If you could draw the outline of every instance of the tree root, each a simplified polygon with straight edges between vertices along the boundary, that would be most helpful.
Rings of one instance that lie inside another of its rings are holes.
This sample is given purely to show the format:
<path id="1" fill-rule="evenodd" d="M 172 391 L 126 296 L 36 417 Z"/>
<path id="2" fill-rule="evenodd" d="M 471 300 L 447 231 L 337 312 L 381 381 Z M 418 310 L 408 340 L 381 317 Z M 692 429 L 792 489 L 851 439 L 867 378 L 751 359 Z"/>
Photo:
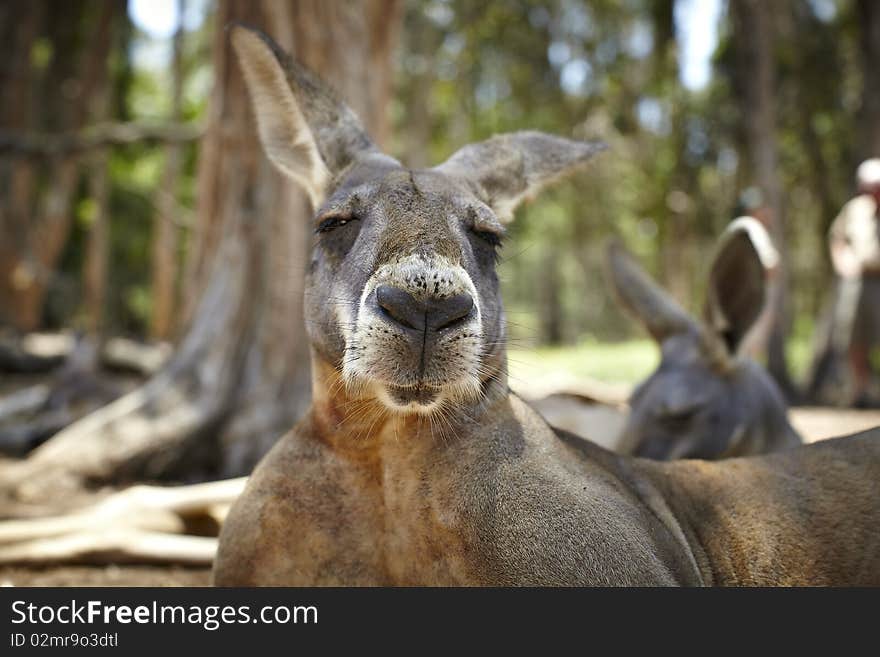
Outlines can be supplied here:
<path id="1" fill-rule="evenodd" d="M 197 485 L 178 487 L 135 486 L 111 495 L 96 503 L 65 515 L 0 522 L 0 563 L 38 565 L 65 563 L 169 563 L 192 565 L 210 565 L 216 551 L 219 529 L 229 507 L 245 487 L 246 477 Z"/>

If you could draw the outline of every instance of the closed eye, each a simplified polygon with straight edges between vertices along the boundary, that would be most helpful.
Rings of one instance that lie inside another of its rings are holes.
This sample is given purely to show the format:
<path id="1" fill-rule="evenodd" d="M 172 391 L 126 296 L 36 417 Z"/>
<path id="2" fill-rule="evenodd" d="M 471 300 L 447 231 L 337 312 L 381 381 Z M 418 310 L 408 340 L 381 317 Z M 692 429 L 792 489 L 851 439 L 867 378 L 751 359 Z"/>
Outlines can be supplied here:
<path id="1" fill-rule="evenodd" d="M 315 230 L 316 234 L 326 233 L 335 229 L 346 225 L 351 222 L 358 220 L 358 217 L 351 215 L 334 215 L 325 218 L 320 222 Z"/>
<path id="2" fill-rule="evenodd" d="M 468 216 L 466 221 L 469 232 L 494 249 L 496 249 L 501 245 L 505 232 L 503 227 L 489 208 L 485 206 L 472 206 L 467 209 Z"/>
<path id="3" fill-rule="evenodd" d="M 493 247 L 496 248 L 500 246 L 502 242 L 502 236 L 493 231 L 480 230 L 473 228 L 470 230 L 473 234 Z"/>

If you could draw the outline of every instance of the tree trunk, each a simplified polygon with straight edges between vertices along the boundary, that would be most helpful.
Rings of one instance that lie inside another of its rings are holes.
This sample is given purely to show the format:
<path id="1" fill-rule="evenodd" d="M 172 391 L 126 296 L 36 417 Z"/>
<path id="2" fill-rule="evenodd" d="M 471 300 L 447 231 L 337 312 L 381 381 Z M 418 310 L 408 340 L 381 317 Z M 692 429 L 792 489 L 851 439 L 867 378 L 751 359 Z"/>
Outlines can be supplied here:
<path id="1" fill-rule="evenodd" d="M 400 11 L 398 0 L 373 0 L 363 3 L 327 3 L 320 0 L 227 0 L 219 2 L 214 49 L 215 84 L 198 173 L 199 200 L 190 273 L 194 281 L 189 288 L 197 294 L 186 333 L 170 363 L 143 387 L 63 430 L 4 478 L 17 484 L 18 493 L 27 496 L 29 482 L 45 481 L 47 473 L 79 485 L 87 480 L 110 480 L 122 477 L 186 477 L 230 476 L 246 473 L 306 407 L 309 395 L 309 364 L 303 317 L 303 279 L 310 233 L 308 200 L 299 187 L 276 172 L 261 152 L 244 82 L 223 28 L 232 19 L 262 28 L 335 87 L 364 121 L 368 130 L 380 143 L 388 134 L 386 115 L 392 72 L 390 58 Z"/>
<path id="2" fill-rule="evenodd" d="M 99 343 L 103 342 L 105 325 L 105 314 L 109 256 L 109 206 L 108 153 L 103 149 L 93 154 L 89 179 L 89 195 L 93 203 L 94 211 L 88 231 L 86 253 L 83 272 L 84 287 L 85 329 Z"/>
<path id="3" fill-rule="evenodd" d="M 109 259 L 109 235 L 110 227 L 109 204 L 109 153 L 107 147 L 101 147 L 90 154 L 89 165 L 88 193 L 92 203 L 92 214 L 87 236 L 86 255 L 83 268 L 85 329 L 90 338 L 96 342 L 95 354 L 100 353 L 105 337 L 105 317 Z M 113 83 L 106 71 L 103 75 L 97 76 L 89 103 L 89 117 L 92 122 L 102 123 L 111 118 Z M 103 36 L 105 45 L 101 50 L 107 55 L 118 32 L 119 22 L 123 17 L 124 6 L 111 4 L 114 12 L 108 15 L 107 31 Z M 93 365 L 97 369 L 97 360 Z"/>
<path id="4" fill-rule="evenodd" d="M 858 0 L 858 13 L 861 30 L 861 54 L 863 77 L 863 99 L 861 111 L 861 159 L 872 157 L 880 157 L 880 72 L 880 12 L 880 4 L 874 0 Z"/>
<path id="5" fill-rule="evenodd" d="M 542 275 L 538 281 L 539 288 L 538 297 L 541 301 L 540 316 L 542 343 L 552 345 L 560 345 L 564 341 L 563 328 L 564 316 L 561 297 L 562 283 L 560 273 L 559 253 L 554 249 L 548 249 L 542 257 L 541 271 Z"/>
<path id="6" fill-rule="evenodd" d="M 120 10 L 116 3 L 79 1 L 59 4 L 44 12 L 40 10 L 41 3 L 18 4 L 10 26 L 15 65 L 13 92 L 3 90 L 7 106 L 2 127 L 9 132 L 22 132 L 31 127 L 33 115 L 41 116 L 48 132 L 77 131 L 87 119 L 92 95 L 107 82 L 110 27 L 113 15 Z M 0 197 L 6 219 L 0 244 L 0 308 L 6 309 L 1 320 L 22 331 L 36 328 L 40 322 L 45 295 L 59 257 L 68 237 L 72 220 L 71 207 L 79 177 L 79 165 L 75 156 L 67 155 L 50 161 L 46 178 L 46 193 L 39 199 L 35 198 L 37 183 L 34 163 L 8 159 L 6 168 L 11 170 L 8 192 Z M 33 44 L 44 23 L 53 54 L 44 79 L 40 81 L 30 59 Z"/>
<path id="7" fill-rule="evenodd" d="M 165 159 L 162 180 L 155 193 L 157 213 L 154 222 L 154 230 L 152 260 L 152 302 L 151 333 L 154 338 L 165 340 L 171 339 L 175 326 L 176 291 L 178 272 L 178 244 L 176 183 L 181 173 L 183 160 L 182 144 L 170 141 L 165 148 Z M 173 39 L 172 70 L 172 104 L 170 121 L 180 123 L 182 114 L 182 93 L 183 81 L 182 58 L 184 0 L 177 0 L 179 23 Z"/>
<path id="8" fill-rule="evenodd" d="M 736 44 L 738 74 L 742 82 L 741 111 L 746 143 L 753 176 L 765 195 L 767 206 L 771 213 L 770 231 L 780 255 L 780 263 L 777 271 L 768 284 L 768 300 L 773 313 L 773 324 L 767 348 L 767 368 L 790 400 L 797 394 L 790 377 L 785 351 L 785 341 L 788 306 L 789 259 L 785 231 L 785 221 L 780 178 L 778 174 L 778 147 L 776 133 L 776 67 L 772 4 L 759 0 L 730 0 L 730 9 Z"/>
<path id="9" fill-rule="evenodd" d="M 432 129 L 432 105 L 431 90 L 436 78 L 436 54 L 442 43 L 443 32 L 421 17 L 413 15 L 411 20 L 407 17 L 407 29 L 402 37 L 406 40 L 405 48 L 413 68 L 408 74 L 409 85 L 401 99 L 406 105 L 405 164 L 412 168 L 424 168 L 430 165 Z M 409 10 L 415 14 L 421 14 L 422 7 L 412 5 Z"/>
<path id="10" fill-rule="evenodd" d="M 20 316 L 20 299 L 32 274 L 23 257 L 27 254 L 27 232 L 31 219 L 31 199 L 35 185 L 36 172 L 33 163 L 25 159 L 8 157 L 0 159 L 0 191 L 0 212 L 0 325 L 5 324 L 18 328 L 28 328 L 34 318 Z M 7 131 L 26 131 L 32 124 L 33 73 L 29 56 L 42 24 L 42 6 L 39 2 L 22 5 L 3 3 L 0 7 L 0 35 L 8 48 L 4 57 L 0 59 L 0 82 L 4 91 L 0 125 Z"/>

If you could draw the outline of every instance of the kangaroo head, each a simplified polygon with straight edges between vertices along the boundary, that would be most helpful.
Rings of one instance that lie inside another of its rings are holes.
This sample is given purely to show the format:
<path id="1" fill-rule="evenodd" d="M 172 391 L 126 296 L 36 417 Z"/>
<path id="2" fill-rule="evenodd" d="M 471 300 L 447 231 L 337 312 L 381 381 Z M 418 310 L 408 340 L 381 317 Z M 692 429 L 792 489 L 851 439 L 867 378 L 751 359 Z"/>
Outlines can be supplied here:
<path id="1" fill-rule="evenodd" d="M 741 343 L 763 308 L 765 296 L 765 268 L 772 267 L 779 258 L 766 231 L 758 221 L 745 217 L 735 220 L 724 232 L 712 263 L 702 321 L 692 318 L 633 261 L 617 243 L 608 246 L 608 272 L 619 301 L 640 320 L 661 349 L 661 361 L 656 371 L 635 390 L 630 401 L 631 411 L 622 438 L 622 450 L 641 456 L 658 459 L 695 458 L 712 459 L 765 451 L 779 434 L 788 438 L 794 433 L 787 421 L 785 400 L 768 374 L 756 363 L 737 354 Z"/>
<path id="2" fill-rule="evenodd" d="M 314 355 L 339 370 L 350 393 L 379 399 L 388 410 L 400 413 L 431 413 L 446 401 L 478 398 L 486 381 L 505 377 L 505 321 L 495 268 L 498 248 L 516 206 L 543 186 L 588 160 L 602 146 L 531 132 L 512 133 L 464 147 L 444 163 L 427 170 L 410 170 L 376 148 L 355 115 L 327 86 L 296 63 L 264 34 L 235 25 L 230 36 L 241 64 L 257 120 L 259 136 L 267 156 L 281 171 L 307 190 L 315 209 L 313 228 L 316 236 L 307 273 L 305 315 Z"/>

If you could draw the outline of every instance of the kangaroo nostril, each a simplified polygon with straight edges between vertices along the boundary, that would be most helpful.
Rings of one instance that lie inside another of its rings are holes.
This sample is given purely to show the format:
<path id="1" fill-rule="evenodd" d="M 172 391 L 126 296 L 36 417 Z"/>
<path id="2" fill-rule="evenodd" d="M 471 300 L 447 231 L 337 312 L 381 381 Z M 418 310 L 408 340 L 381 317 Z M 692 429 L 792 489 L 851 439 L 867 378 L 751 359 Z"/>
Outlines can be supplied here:
<path id="1" fill-rule="evenodd" d="M 439 299 L 429 302 L 428 321 L 429 326 L 435 330 L 439 330 L 451 327 L 467 318 L 469 316 L 474 305 L 473 299 L 469 294 L 463 293 L 443 299 Z"/>
<path id="2" fill-rule="evenodd" d="M 406 328 L 423 331 L 427 328 L 436 331 L 454 326 L 469 316 L 474 306 L 473 298 L 465 293 L 443 298 L 429 298 L 421 301 L 405 290 L 391 285 L 384 284 L 377 286 L 375 293 L 377 304 L 389 319 Z"/>
<path id="3" fill-rule="evenodd" d="M 376 289 L 376 299 L 379 306 L 393 320 L 407 328 L 421 330 L 425 328 L 426 305 L 404 290 L 390 285 L 379 285 Z"/>

